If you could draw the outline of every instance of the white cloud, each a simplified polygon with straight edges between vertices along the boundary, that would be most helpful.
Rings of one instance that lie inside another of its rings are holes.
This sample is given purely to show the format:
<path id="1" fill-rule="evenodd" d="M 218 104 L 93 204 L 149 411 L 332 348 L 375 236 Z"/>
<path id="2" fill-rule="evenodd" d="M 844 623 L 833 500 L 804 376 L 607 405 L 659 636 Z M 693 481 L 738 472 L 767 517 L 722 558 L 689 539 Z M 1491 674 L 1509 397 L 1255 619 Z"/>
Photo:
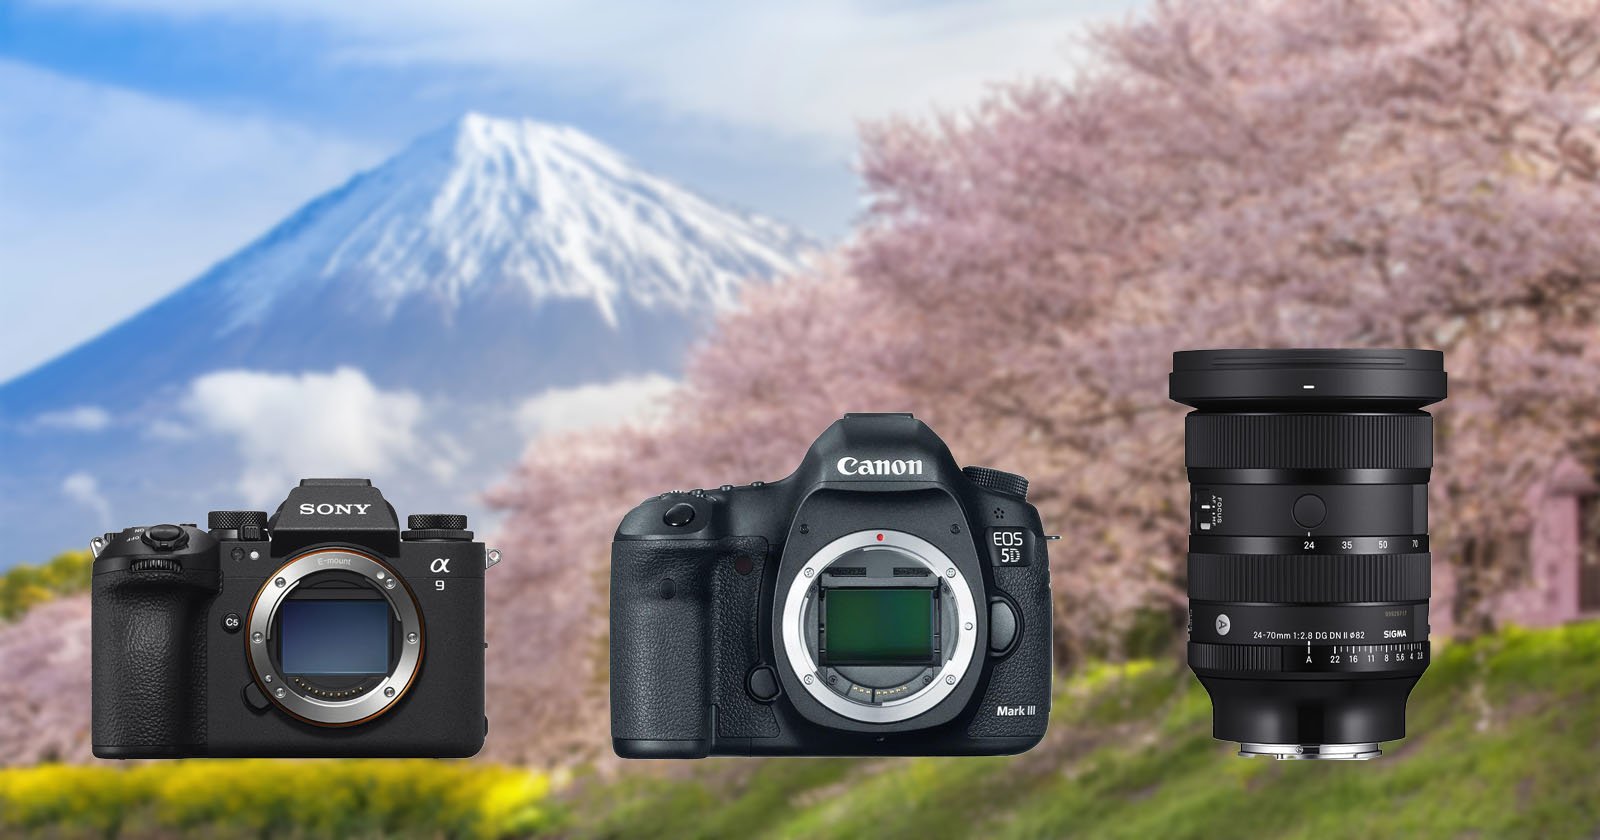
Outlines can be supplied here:
<path id="1" fill-rule="evenodd" d="M 856 120 L 921 109 L 933 103 L 948 107 L 974 102 L 990 83 L 1040 74 L 1060 75 L 1083 25 L 1145 4 L 1132 0 L 1062 3 L 1057 0 L 1000 0 L 983 4 L 935 2 L 923 4 L 838 0 L 782 4 L 719 0 L 691 5 L 630 0 L 600 4 L 575 0 L 460 0 L 450 3 L 401 0 L 57 0 L 60 4 L 188 18 L 269 19 L 315 24 L 332 32 L 337 60 L 366 63 L 436 62 L 481 68 L 610 91 L 674 111 L 848 144 Z"/>
<path id="2" fill-rule="evenodd" d="M 61 485 L 61 490 L 67 497 L 90 510 L 97 516 L 99 526 L 102 530 L 111 527 L 112 518 L 110 504 L 101 492 L 96 478 L 87 472 L 79 471 L 68 476 Z"/>
<path id="3" fill-rule="evenodd" d="M 620 379 L 614 382 L 567 388 L 549 389 L 522 402 L 516 412 L 517 427 L 528 439 L 543 433 L 601 426 L 631 420 L 649 421 L 663 406 L 663 399 L 675 386 L 674 381 L 658 374 Z"/>
<path id="4" fill-rule="evenodd" d="M 204 270 L 304 202 L 381 158 L 377 151 L 290 124 L 239 113 L 214 112 L 112 86 L 82 81 L 0 58 L 0 238 L 0 277 L 13 308 L 31 313 L 0 332 L 0 381 L 22 372 L 104 328 Z"/>
<path id="5" fill-rule="evenodd" d="M 81 405 L 69 409 L 47 412 L 38 415 L 28 424 L 30 428 L 88 432 L 97 432 L 106 429 L 111 423 L 111 416 L 107 410 L 99 406 L 89 405 Z"/>
<path id="6" fill-rule="evenodd" d="M 451 442 L 424 433 L 425 405 L 413 392 L 380 390 L 358 369 L 340 368 L 330 373 L 283 374 L 234 369 L 203 375 L 192 383 L 182 408 L 199 429 L 232 438 L 245 465 L 239 488 L 252 503 L 266 503 L 300 478 L 314 476 L 376 477 L 418 470 L 441 480 L 452 476 L 458 448 Z"/>

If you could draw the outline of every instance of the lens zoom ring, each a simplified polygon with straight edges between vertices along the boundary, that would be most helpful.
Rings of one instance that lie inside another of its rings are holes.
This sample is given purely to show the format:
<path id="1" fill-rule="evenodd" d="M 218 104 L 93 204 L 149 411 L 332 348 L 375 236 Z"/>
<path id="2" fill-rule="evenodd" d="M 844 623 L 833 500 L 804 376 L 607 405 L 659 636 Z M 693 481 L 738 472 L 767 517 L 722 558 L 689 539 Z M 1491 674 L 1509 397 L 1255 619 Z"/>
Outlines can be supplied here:
<path id="1" fill-rule="evenodd" d="M 1330 414 L 1210 414 L 1195 412 L 1186 417 L 1186 464 L 1192 468 L 1247 469 L 1424 469 L 1432 467 L 1432 418 L 1428 415 Z"/>
<path id="2" fill-rule="evenodd" d="M 1278 603 L 1310 604 L 1421 601 L 1431 597 L 1431 557 L 1430 553 L 1367 555 L 1276 555 L 1190 554 L 1188 561 L 1188 586 L 1190 599 L 1217 602 Z"/>
<path id="3" fill-rule="evenodd" d="M 1244 671 L 1264 671 L 1273 672 L 1282 671 L 1282 648 L 1277 646 L 1237 645 L 1225 645 L 1201 643 L 1190 643 L 1188 647 L 1189 665 L 1195 669 L 1214 670 L 1235 672 Z"/>

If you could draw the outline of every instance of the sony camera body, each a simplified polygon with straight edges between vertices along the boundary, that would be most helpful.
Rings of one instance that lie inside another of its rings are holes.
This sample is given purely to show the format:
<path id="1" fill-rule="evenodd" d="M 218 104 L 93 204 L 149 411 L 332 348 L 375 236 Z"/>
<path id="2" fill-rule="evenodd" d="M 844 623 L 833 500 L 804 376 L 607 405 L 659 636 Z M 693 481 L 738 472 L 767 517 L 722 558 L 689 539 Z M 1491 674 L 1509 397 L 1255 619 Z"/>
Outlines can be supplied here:
<path id="1" fill-rule="evenodd" d="M 466 530 L 466 516 L 446 514 L 413 515 L 402 533 L 393 506 L 365 479 L 309 479 L 301 482 L 270 519 L 263 511 L 213 511 L 205 531 L 191 524 L 128 528 L 96 539 L 92 589 L 93 753 L 100 758 L 251 757 L 467 757 L 479 752 L 485 738 L 483 572 L 499 558 Z"/>
<path id="2" fill-rule="evenodd" d="M 1023 477 L 979 467 L 959 468 L 940 438 L 909 414 L 852 414 L 835 423 L 815 442 L 796 471 L 781 481 L 663 494 L 636 507 L 623 520 L 612 543 L 610 680 L 612 732 L 616 754 L 632 758 L 690 758 L 711 755 L 992 755 L 1025 752 L 1045 734 L 1051 701 L 1052 611 L 1044 533 Z"/>

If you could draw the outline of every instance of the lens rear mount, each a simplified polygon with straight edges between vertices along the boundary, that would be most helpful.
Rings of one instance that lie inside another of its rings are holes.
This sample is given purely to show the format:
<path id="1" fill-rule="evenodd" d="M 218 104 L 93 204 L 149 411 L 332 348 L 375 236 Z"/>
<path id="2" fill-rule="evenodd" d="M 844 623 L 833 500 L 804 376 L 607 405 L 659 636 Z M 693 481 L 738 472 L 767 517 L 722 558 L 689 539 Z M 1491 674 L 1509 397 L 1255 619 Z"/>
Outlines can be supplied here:
<path id="1" fill-rule="evenodd" d="M 1298 744 L 1263 744 L 1241 743 L 1238 755 L 1242 757 L 1265 757 L 1280 760 L 1368 760 L 1382 756 L 1382 752 L 1377 743 L 1304 745 Z"/>

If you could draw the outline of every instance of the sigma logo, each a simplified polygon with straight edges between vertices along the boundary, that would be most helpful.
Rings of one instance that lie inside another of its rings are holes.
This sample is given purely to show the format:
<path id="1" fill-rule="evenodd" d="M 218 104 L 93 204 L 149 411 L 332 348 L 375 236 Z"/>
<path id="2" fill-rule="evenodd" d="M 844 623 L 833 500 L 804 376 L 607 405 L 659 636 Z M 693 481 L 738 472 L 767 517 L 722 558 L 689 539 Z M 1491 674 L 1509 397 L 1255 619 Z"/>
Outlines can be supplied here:
<path id="1" fill-rule="evenodd" d="M 303 503 L 298 507 L 301 515 L 365 515 L 371 504 L 337 504 L 323 503 L 319 504 Z"/>
<path id="2" fill-rule="evenodd" d="M 841 474 L 851 476 L 923 475 L 923 460 L 881 459 L 859 459 L 847 456 L 838 460 L 836 467 Z"/>
<path id="3" fill-rule="evenodd" d="M 1038 713 L 1035 705 L 1020 705 L 1014 706 L 1000 705 L 996 707 L 996 716 L 1034 716 Z"/>

